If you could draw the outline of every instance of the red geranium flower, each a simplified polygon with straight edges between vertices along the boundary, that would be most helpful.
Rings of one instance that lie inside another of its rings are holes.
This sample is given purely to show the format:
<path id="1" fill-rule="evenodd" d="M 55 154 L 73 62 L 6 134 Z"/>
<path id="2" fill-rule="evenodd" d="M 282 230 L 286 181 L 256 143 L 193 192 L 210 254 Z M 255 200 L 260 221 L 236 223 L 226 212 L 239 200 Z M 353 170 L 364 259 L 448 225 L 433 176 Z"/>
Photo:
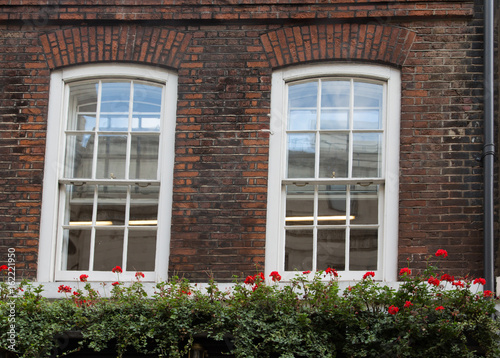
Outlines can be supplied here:
<path id="1" fill-rule="evenodd" d="M 112 283 L 113 286 L 121 285 L 119 284 L 121 283 L 117 281 L 117 282 Z"/>
<path id="2" fill-rule="evenodd" d="M 61 285 L 58 287 L 58 291 L 59 293 L 61 292 L 68 293 L 72 292 L 72 291 L 71 287 L 63 285 Z"/>
<path id="3" fill-rule="evenodd" d="M 333 269 L 329 267 L 325 270 L 325 273 L 333 275 L 334 277 L 338 277 L 338 273 L 336 269 Z"/>
<path id="4" fill-rule="evenodd" d="M 473 284 L 480 284 L 485 285 L 486 283 L 485 279 L 483 278 L 476 278 L 473 282 Z"/>
<path id="5" fill-rule="evenodd" d="M 306 271 L 304 271 L 303 274 L 308 274 L 312 271 L 308 270 Z"/>
<path id="6" fill-rule="evenodd" d="M 410 301 L 406 301 L 404 305 L 405 308 L 407 308 L 413 305 Z"/>
<path id="7" fill-rule="evenodd" d="M 435 286 L 439 286 L 440 282 L 441 281 L 437 278 L 435 278 L 432 276 L 428 279 L 428 283 Z"/>
<path id="8" fill-rule="evenodd" d="M 439 307 L 435 307 L 437 308 L 434 310 L 439 311 L 446 309 L 442 306 L 437 306 Z"/>
<path id="9" fill-rule="evenodd" d="M 491 297 L 493 296 L 493 292 L 489 290 L 485 290 L 483 293 L 483 296 L 486 297 Z"/>
<path id="10" fill-rule="evenodd" d="M 135 276 L 138 280 L 141 276 L 143 278 L 146 276 L 141 272 L 136 272 Z"/>
<path id="11" fill-rule="evenodd" d="M 248 275 L 244 282 L 246 284 L 251 285 L 255 283 L 255 276 L 253 276 L 249 275 L 249 277 Z"/>
<path id="12" fill-rule="evenodd" d="M 8 270 L 8 266 L 7 265 L 3 265 L 1 266 L 0 267 L 0 271 L 4 270 Z"/>
<path id="13" fill-rule="evenodd" d="M 85 274 L 80 275 L 80 278 L 79 278 L 81 282 L 87 282 L 87 280 L 89 276 Z"/>
<path id="14" fill-rule="evenodd" d="M 112 270 L 113 273 L 122 273 L 122 270 L 120 266 L 115 266 Z"/>
<path id="15" fill-rule="evenodd" d="M 392 315 L 395 315 L 397 312 L 398 314 L 399 308 L 393 305 L 391 305 L 388 309 L 388 313 Z"/>
<path id="16" fill-rule="evenodd" d="M 269 276 L 273 278 L 272 279 L 274 282 L 279 281 L 281 280 L 281 276 L 277 271 L 273 271 Z"/>
<path id="17" fill-rule="evenodd" d="M 372 271 L 368 271 L 370 272 L 366 272 L 363 277 L 363 279 L 365 279 L 369 277 L 374 277 L 375 275 L 376 274 Z"/>
<path id="18" fill-rule="evenodd" d="M 444 274 L 441 276 L 441 280 L 443 281 L 452 282 L 454 281 L 454 276 L 450 276 L 449 274 Z"/>
<path id="19" fill-rule="evenodd" d="M 447 251 L 442 249 L 438 249 L 435 254 L 435 256 L 439 257 L 440 256 L 447 257 L 448 255 Z"/>
<path id="20" fill-rule="evenodd" d="M 401 269 L 399 274 L 400 276 L 407 275 L 411 275 L 411 269 L 410 269 L 407 267 Z"/>
<path id="21" fill-rule="evenodd" d="M 464 287 L 464 283 L 460 281 L 456 281 L 452 283 L 453 286 Z"/>

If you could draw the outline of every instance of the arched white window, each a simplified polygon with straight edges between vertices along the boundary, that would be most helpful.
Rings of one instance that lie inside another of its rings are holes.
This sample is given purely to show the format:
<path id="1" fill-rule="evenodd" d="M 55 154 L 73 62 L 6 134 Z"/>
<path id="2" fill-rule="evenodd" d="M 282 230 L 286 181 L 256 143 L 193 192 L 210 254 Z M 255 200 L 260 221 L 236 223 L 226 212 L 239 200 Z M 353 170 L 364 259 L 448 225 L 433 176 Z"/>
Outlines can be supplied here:
<path id="1" fill-rule="evenodd" d="M 144 272 L 147 282 L 167 277 L 170 227 L 177 77 L 169 71 L 137 65 L 107 64 L 73 67 L 52 72 L 51 79 L 40 244 L 38 281 L 65 281 L 78 279 L 81 274 L 87 274 L 90 280 L 102 281 L 117 279 L 111 271 L 116 265 L 123 269 L 120 279 L 132 278 L 137 271 Z"/>
<path id="2" fill-rule="evenodd" d="M 398 188 L 400 99 L 400 72 L 389 67 L 374 65 L 322 64 L 280 70 L 273 73 L 272 88 L 267 237 L 266 242 L 266 272 L 277 271 L 287 280 L 298 272 L 324 270 L 329 267 L 336 269 L 344 280 L 360 279 L 365 271 L 375 271 L 375 279 L 393 281 L 397 279 Z"/>

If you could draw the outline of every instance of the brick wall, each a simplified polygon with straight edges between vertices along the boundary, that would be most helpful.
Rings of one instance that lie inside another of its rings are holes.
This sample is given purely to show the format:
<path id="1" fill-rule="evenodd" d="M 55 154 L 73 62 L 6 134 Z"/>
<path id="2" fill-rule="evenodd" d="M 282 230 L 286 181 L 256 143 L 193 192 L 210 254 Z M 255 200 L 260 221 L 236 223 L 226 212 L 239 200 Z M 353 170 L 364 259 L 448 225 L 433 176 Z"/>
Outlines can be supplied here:
<path id="1" fill-rule="evenodd" d="M 68 0 L 62 5 L 37 5 L 39 1 L 0 1 L 3 8 L 0 17 L 0 188 L 0 255 L 14 245 L 18 253 L 18 277 L 36 277 L 36 271 L 41 189 L 44 163 L 46 114 L 50 70 L 61 66 L 101 61 L 129 61 L 168 67 L 177 71 L 179 76 L 170 271 L 194 280 L 206 280 L 211 274 L 219 281 L 230 280 L 232 275 L 245 275 L 263 267 L 265 248 L 270 92 L 272 68 L 316 61 L 371 61 L 399 67 L 402 72 L 402 99 L 400 193 L 400 239 L 399 260 L 401 268 L 409 257 L 417 267 L 425 264 L 425 257 L 439 248 L 448 249 L 451 258 L 446 265 L 456 274 L 482 274 L 482 166 L 474 159 L 482 150 L 481 73 L 482 69 L 480 8 L 467 1 L 420 2 L 406 1 L 348 1 L 332 4 L 309 0 L 301 1 L 198 1 L 122 1 L 114 5 L 111 0 L 92 1 L 82 5 L 80 1 Z"/>

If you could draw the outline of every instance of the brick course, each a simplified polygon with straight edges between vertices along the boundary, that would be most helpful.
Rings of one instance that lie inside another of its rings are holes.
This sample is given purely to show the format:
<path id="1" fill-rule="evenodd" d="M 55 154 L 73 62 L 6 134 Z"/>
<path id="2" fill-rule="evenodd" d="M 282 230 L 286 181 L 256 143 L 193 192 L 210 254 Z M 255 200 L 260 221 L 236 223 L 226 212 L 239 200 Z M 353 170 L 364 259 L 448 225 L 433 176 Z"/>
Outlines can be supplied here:
<path id="1" fill-rule="evenodd" d="M 44 162 L 47 107 L 50 69 L 72 65 L 111 61 L 134 62 L 168 67 L 178 72 L 179 77 L 170 262 L 170 272 L 203 282 L 210 276 L 222 281 L 263 269 L 265 244 L 266 215 L 270 96 L 272 70 L 279 67 L 317 61 L 372 61 L 398 67 L 402 73 L 401 155 L 400 170 L 400 233 L 398 253 L 400 268 L 410 259 L 413 266 L 423 267 L 426 257 L 439 248 L 448 249 L 451 259 L 446 264 L 451 273 L 482 275 L 482 167 L 475 159 L 482 149 L 482 67 L 480 10 L 471 1 L 346 1 L 339 3 L 307 0 L 266 2 L 253 0 L 231 1 L 156 0 L 111 2 L 106 0 L 50 2 L 1 0 L 2 10 L 0 17 L 0 186 L 0 256 L 13 245 L 18 252 L 18 276 L 35 278 L 43 168 L 54 164 Z"/>

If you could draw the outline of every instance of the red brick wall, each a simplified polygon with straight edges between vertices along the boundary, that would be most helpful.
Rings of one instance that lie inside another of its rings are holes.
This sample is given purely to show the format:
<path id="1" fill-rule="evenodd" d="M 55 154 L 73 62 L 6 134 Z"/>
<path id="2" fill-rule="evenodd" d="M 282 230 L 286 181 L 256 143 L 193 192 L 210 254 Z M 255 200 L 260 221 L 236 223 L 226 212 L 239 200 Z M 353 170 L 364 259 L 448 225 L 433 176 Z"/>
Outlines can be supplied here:
<path id="1" fill-rule="evenodd" d="M 64 5 L 37 6 L 38 1 L 24 1 L 21 7 L 16 1 L 0 0 L 0 88 L 0 256 L 14 245 L 18 253 L 18 277 L 36 277 L 36 270 L 41 188 L 44 163 L 46 117 L 50 69 L 73 64 L 108 61 L 129 61 L 168 67 L 178 72 L 179 77 L 170 266 L 171 272 L 197 280 L 206 280 L 210 274 L 220 281 L 230 280 L 232 275 L 245 275 L 264 266 L 267 188 L 268 136 L 272 68 L 315 61 L 372 61 L 399 67 L 402 72 L 402 101 L 400 191 L 400 247 L 398 255 L 400 266 L 405 266 L 407 257 L 420 267 L 425 264 L 425 257 L 441 247 L 450 251 L 448 267 L 454 274 L 482 274 L 482 236 L 482 168 L 475 158 L 482 149 L 481 30 L 473 4 L 465 1 L 430 2 L 396 1 L 346 1 L 341 4 L 318 3 L 313 0 L 260 2 L 256 1 L 167 1 L 160 5 L 158 1 L 123 1 L 115 6 L 112 1 L 98 0 L 84 6 L 75 0 L 64 1 Z"/>

